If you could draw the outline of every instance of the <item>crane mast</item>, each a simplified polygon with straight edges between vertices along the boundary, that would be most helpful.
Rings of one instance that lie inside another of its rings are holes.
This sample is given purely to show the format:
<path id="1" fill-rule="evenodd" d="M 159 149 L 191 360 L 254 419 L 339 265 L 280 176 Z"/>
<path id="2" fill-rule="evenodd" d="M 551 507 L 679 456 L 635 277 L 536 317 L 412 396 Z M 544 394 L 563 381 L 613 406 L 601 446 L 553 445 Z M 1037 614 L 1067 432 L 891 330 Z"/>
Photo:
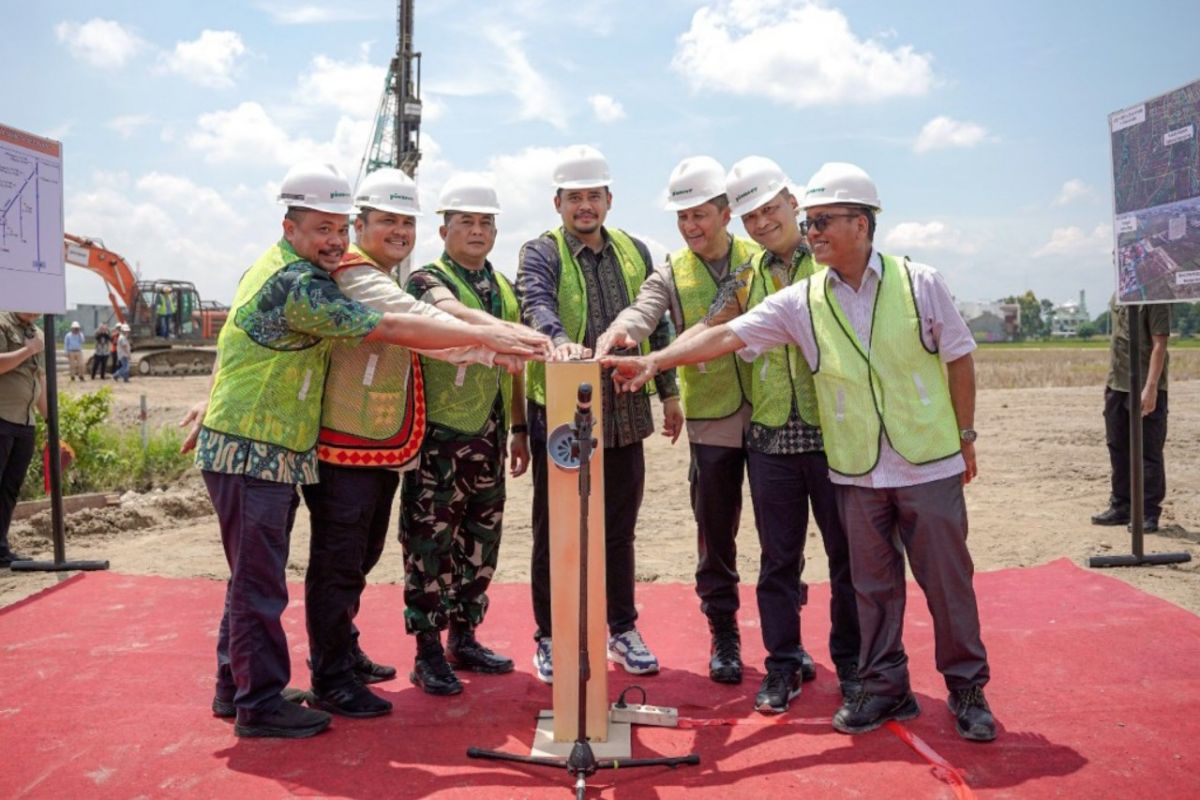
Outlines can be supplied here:
<path id="1" fill-rule="evenodd" d="M 395 54 L 391 60 L 370 140 L 359 171 L 359 179 L 380 167 L 395 167 L 414 177 L 420 158 L 420 124 L 422 108 L 420 97 L 420 69 L 421 53 L 413 51 L 414 0 L 397 0 L 397 45 Z"/>

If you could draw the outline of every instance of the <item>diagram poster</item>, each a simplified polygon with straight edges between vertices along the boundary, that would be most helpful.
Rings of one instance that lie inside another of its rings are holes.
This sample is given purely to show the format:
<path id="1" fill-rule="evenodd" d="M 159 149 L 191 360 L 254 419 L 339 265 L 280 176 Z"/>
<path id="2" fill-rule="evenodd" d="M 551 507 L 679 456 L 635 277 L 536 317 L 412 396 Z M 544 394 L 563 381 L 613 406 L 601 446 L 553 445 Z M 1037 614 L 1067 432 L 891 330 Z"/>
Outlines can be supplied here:
<path id="1" fill-rule="evenodd" d="M 1114 224 L 1117 300 L 1121 304 L 1164 303 L 1200 300 L 1200 149 L 1197 138 L 1200 127 L 1200 80 L 1189 85 L 1109 115 L 1114 183 Z"/>
<path id="2" fill-rule="evenodd" d="M 0 310 L 63 314 L 66 310 L 63 246 L 63 204 L 61 143 L 5 126 L 0 123 L 0 287 Z"/>

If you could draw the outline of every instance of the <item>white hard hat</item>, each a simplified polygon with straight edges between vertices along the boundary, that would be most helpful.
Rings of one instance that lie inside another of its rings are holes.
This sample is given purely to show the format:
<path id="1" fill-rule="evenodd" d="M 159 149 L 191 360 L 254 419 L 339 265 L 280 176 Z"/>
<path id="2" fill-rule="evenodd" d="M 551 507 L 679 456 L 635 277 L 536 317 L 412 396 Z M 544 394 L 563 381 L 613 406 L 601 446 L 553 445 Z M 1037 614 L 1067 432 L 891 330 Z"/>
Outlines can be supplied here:
<path id="1" fill-rule="evenodd" d="M 336 214 L 353 214 L 352 191 L 349 182 L 337 167 L 331 164 L 316 162 L 303 162 L 290 168 L 281 185 L 277 201 L 283 205 Z"/>
<path id="2" fill-rule="evenodd" d="M 749 156 L 734 164 L 726 178 L 726 193 L 730 202 L 731 213 L 735 216 L 745 215 L 761 207 L 778 195 L 780 191 L 789 187 L 789 180 L 778 164 L 771 159 L 759 156 Z"/>
<path id="3" fill-rule="evenodd" d="M 696 207 L 725 193 L 725 171 L 718 161 L 708 156 L 699 156 L 684 159 L 675 168 L 671 174 L 668 185 L 668 200 L 664 208 L 670 211 L 677 211 Z"/>
<path id="4" fill-rule="evenodd" d="M 380 168 L 366 175 L 359 184 L 354 199 L 358 211 L 369 209 L 410 216 L 421 216 L 417 187 L 414 179 L 401 170 L 393 168 Z"/>
<path id="5" fill-rule="evenodd" d="M 843 162 L 827 162 L 821 166 L 808 182 L 801 204 L 802 208 L 833 204 L 853 204 L 867 206 L 878 212 L 882 210 L 875 184 L 867 173 L 858 166 Z"/>
<path id="6" fill-rule="evenodd" d="M 553 184 L 558 189 L 581 189 L 611 186 L 611 176 L 608 162 L 600 151 L 588 145 L 574 145 L 567 149 L 560 161 L 556 164 L 553 175 Z"/>
<path id="7" fill-rule="evenodd" d="M 436 213 L 441 214 L 451 211 L 494 214 L 500 213 L 500 207 L 494 182 L 487 176 L 477 173 L 460 173 L 451 177 L 442 188 Z"/>

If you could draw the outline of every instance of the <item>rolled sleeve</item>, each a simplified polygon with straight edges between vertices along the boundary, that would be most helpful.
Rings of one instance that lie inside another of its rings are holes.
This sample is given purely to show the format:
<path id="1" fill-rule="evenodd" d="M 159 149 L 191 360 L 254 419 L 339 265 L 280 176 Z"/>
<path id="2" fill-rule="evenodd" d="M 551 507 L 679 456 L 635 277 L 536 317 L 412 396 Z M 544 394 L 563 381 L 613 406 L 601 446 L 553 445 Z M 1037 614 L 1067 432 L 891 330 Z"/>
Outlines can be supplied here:
<path id="1" fill-rule="evenodd" d="M 314 269 L 298 277 L 284 304 L 283 315 L 289 329 L 296 332 L 323 338 L 361 338 L 371 333 L 382 319 L 383 314 L 347 297 L 328 274 Z"/>

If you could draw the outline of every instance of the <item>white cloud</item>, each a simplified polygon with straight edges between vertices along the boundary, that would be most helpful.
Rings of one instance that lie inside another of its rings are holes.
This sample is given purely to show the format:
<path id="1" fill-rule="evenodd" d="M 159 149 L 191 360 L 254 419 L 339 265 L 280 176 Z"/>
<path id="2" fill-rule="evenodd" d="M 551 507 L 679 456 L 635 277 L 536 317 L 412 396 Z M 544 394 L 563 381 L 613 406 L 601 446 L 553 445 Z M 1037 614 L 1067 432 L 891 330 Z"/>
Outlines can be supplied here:
<path id="1" fill-rule="evenodd" d="M 153 118 L 147 114 L 130 114 L 117 116 L 105 123 L 105 127 L 115 131 L 123 138 L 127 139 L 134 135 L 139 129 L 153 122 Z"/>
<path id="2" fill-rule="evenodd" d="M 689 29 L 679 37 L 671 66 L 696 91 L 716 89 L 743 95 L 764 96 L 782 104 L 798 107 L 876 102 L 895 97 L 925 95 L 935 83 L 929 54 L 916 53 L 910 45 L 891 48 L 874 39 L 862 39 L 853 32 L 843 12 L 812 2 L 794 3 L 781 0 L 719 0 L 696 10 Z"/>
<path id="3" fill-rule="evenodd" d="M 360 48 L 359 57 L 355 60 L 340 61 L 323 54 L 316 55 L 310 64 L 308 70 L 299 77 L 295 97 L 305 103 L 325 105 L 359 117 L 373 117 L 382 96 L 387 70 L 386 65 L 377 65 L 369 63 L 369 45 L 363 44 Z"/>
<path id="4" fill-rule="evenodd" d="M 219 31 L 204 29 L 196 40 L 177 42 L 173 51 L 160 56 L 161 69 L 166 72 L 176 74 L 197 85 L 212 88 L 229 88 L 234 86 L 233 74 L 239 58 L 246 53 L 246 48 L 239 34 L 234 31 Z"/>
<path id="5" fill-rule="evenodd" d="M 1111 226 L 1103 223 L 1098 225 L 1089 233 L 1077 226 L 1060 227 L 1053 230 L 1048 241 L 1032 253 L 1034 257 L 1059 256 L 1103 255 L 1111 253 L 1113 245 Z"/>
<path id="6" fill-rule="evenodd" d="M 294 137 L 272 118 L 260 104 L 247 100 L 233 109 L 202 114 L 196 121 L 196 132 L 187 137 L 187 146 L 201 153 L 209 163 L 275 164 L 286 167 L 302 160 L 315 159 L 335 164 L 352 179 L 356 174 L 370 129 L 370 121 L 339 117 L 331 141 L 319 142 L 307 137 Z"/>
<path id="7" fill-rule="evenodd" d="M 1066 181 L 1061 188 L 1059 193 L 1052 205 L 1059 206 L 1067 205 L 1077 200 L 1090 198 L 1094 196 L 1095 192 L 1093 188 L 1080 179 L 1073 178 Z"/>
<path id="8" fill-rule="evenodd" d="M 611 123 L 626 118 L 626 113 L 622 104 L 609 95 L 596 94 L 588 97 L 588 101 L 597 120 L 603 123 Z"/>
<path id="9" fill-rule="evenodd" d="M 557 88 L 533 66 L 522 46 L 524 36 L 520 32 L 494 27 L 488 34 L 489 41 L 500 53 L 503 76 L 498 88 L 511 92 L 519 103 L 518 118 L 524 120 L 542 120 L 560 130 L 565 130 L 567 123 L 566 106 Z"/>
<path id="10" fill-rule="evenodd" d="M 945 116 L 937 116 L 925 124 L 914 142 L 913 148 L 916 153 L 923 153 L 933 150 L 953 147 L 968 148 L 973 147 L 988 139 L 988 132 L 984 127 L 974 122 L 958 121 Z"/>
<path id="11" fill-rule="evenodd" d="M 937 220 L 926 222 L 903 222 L 896 225 L 888 231 L 884 237 L 884 245 L 888 250 L 906 253 L 932 251 L 954 252 L 964 254 L 972 253 L 978 251 L 978 245 L 961 232 Z"/>
<path id="12" fill-rule="evenodd" d="M 55 33 L 59 42 L 65 45 L 74 57 L 96 67 L 104 69 L 117 69 L 122 67 L 138 53 L 147 47 L 146 43 L 131 30 L 114 21 L 100 18 L 94 18 L 82 24 L 71 21 L 60 22 L 55 27 Z"/>
<path id="13" fill-rule="evenodd" d="M 372 7 L 343 0 L 337 3 L 315 4 L 292 4 L 271 2 L 258 4 L 259 8 L 269 14 L 275 24 L 292 25 L 323 24 L 333 22 L 358 21 L 387 18 L 391 16 L 390 11 L 382 11 L 384 4 L 374 3 Z"/>

